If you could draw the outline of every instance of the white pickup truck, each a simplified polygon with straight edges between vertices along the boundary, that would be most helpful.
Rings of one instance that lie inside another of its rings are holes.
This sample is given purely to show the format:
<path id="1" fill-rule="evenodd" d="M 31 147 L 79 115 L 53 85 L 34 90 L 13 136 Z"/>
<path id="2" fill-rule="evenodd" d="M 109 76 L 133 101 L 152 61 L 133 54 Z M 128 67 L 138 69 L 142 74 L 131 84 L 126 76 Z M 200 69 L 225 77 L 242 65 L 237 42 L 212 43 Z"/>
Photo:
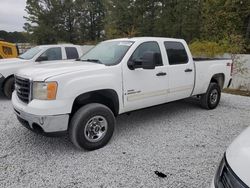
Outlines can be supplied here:
<path id="1" fill-rule="evenodd" d="M 232 62 L 230 59 L 218 60 L 200 60 L 194 61 L 185 40 L 179 39 L 143 37 L 141 38 L 130 38 L 110 40 L 102 42 L 83 56 L 77 61 L 68 62 L 56 66 L 52 65 L 45 67 L 41 67 L 29 68 L 21 70 L 15 75 L 16 91 L 13 92 L 12 101 L 14 107 L 14 111 L 21 123 L 28 128 L 36 132 L 48 134 L 68 132 L 70 138 L 75 146 L 88 150 L 92 150 L 100 148 L 107 144 L 112 136 L 115 125 L 115 117 L 120 114 L 193 96 L 198 96 L 203 107 L 207 109 L 214 109 L 219 104 L 222 89 L 230 84 L 231 76 Z"/>
<path id="2" fill-rule="evenodd" d="M 43 45 L 35 47 L 29 50 L 25 53 L 21 55 L 17 58 L 5 59 L 1 59 L 0 62 L 0 88 L 3 92 L 7 98 L 11 98 L 12 93 L 14 89 L 14 75 L 19 69 L 27 67 L 34 65 L 38 65 L 61 61 L 60 62 L 70 59 L 77 59 L 89 50 L 88 46 L 84 46 L 84 48 L 81 46 L 69 44 L 61 44 L 59 45 Z M 89 47 L 92 48 L 92 46 Z"/>

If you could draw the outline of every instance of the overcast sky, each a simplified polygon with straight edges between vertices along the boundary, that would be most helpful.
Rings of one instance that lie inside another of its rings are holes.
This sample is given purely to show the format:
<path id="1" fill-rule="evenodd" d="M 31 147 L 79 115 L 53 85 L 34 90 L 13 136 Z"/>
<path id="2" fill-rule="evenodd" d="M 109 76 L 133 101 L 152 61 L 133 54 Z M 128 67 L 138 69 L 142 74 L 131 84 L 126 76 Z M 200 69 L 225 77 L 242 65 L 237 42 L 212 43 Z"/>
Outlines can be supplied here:
<path id="1" fill-rule="evenodd" d="M 26 0 L 0 0 L 0 30 L 5 30 L 9 32 L 19 31 L 23 31 L 23 26 L 25 22 L 25 18 L 24 20 L 23 16 L 27 15 L 25 11 Z"/>

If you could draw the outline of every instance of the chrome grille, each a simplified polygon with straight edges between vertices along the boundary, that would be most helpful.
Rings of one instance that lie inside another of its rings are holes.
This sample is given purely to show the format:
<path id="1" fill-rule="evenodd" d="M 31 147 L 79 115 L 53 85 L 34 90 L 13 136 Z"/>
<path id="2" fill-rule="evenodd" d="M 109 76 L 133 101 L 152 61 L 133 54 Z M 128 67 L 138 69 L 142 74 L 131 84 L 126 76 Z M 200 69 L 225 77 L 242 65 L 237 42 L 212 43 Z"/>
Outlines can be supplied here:
<path id="1" fill-rule="evenodd" d="M 231 168 L 226 160 L 225 156 L 221 164 L 224 164 L 220 166 L 219 170 L 216 175 L 215 180 L 215 188 L 249 188 L 234 172 Z"/>
<path id="2" fill-rule="evenodd" d="M 30 98 L 30 93 L 31 83 L 29 79 L 16 76 L 15 77 L 15 87 L 17 94 L 18 98 L 22 101 L 26 103 L 28 103 Z"/>

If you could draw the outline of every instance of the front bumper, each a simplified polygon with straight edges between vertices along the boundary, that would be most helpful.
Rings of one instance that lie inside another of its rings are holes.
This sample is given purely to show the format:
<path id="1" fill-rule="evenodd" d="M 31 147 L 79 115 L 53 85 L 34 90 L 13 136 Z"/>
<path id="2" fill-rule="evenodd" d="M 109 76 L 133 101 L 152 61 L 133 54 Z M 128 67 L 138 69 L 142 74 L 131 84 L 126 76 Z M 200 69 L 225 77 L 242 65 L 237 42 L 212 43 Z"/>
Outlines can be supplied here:
<path id="1" fill-rule="evenodd" d="M 66 132 L 68 128 L 69 114 L 50 116 L 41 116 L 30 114 L 29 114 L 14 107 L 14 111 L 17 116 L 20 123 L 27 128 L 35 132 L 42 133 L 54 133 L 58 132 L 59 133 Z"/>
<path id="2" fill-rule="evenodd" d="M 12 102 L 14 110 L 14 113 L 17 115 L 19 122 L 27 128 L 35 132 L 42 133 L 49 133 L 53 134 L 66 132 L 68 129 L 69 118 L 69 114 L 67 113 L 60 113 L 63 109 L 60 107 L 54 107 L 51 112 L 51 110 L 49 105 L 45 106 L 44 104 L 42 107 L 42 102 L 32 106 L 32 108 L 31 109 L 30 104 L 26 104 L 19 100 L 14 91 L 12 97 Z M 54 113 L 56 110 L 58 113 Z M 41 109 L 37 108 L 39 107 L 43 109 Z M 36 113 L 39 112 L 41 113 Z"/>
<path id="3" fill-rule="evenodd" d="M 214 178 L 213 178 L 210 188 L 215 188 L 214 182 Z"/>

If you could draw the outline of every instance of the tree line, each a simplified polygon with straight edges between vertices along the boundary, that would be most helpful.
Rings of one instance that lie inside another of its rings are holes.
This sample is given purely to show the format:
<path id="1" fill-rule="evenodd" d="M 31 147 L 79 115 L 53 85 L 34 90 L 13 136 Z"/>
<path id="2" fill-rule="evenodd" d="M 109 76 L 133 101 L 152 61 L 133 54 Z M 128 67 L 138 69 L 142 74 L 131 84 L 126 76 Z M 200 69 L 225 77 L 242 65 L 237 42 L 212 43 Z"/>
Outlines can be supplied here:
<path id="1" fill-rule="evenodd" d="M 7 32 L 3 30 L 0 30 L 0 40 L 1 40 L 14 43 L 24 43 L 28 41 L 29 39 L 29 37 L 27 33 L 25 32 Z"/>
<path id="2" fill-rule="evenodd" d="M 200 41 L 230 41 L 235 42 L 235 38 L 244 44 L 244 48 L 249 50 L 250 32 L 250 0 L 152 0 L 27 0 L 25 9 L 28 14 L 24 28 L 30 35 L 33 41 L 39 44 L 63 42 L 77 43 L 81 43 L 97 42 L 106 39 L 121 37 L 146 36 L 153 36 L 182 38 L 189 42 Z"/>

